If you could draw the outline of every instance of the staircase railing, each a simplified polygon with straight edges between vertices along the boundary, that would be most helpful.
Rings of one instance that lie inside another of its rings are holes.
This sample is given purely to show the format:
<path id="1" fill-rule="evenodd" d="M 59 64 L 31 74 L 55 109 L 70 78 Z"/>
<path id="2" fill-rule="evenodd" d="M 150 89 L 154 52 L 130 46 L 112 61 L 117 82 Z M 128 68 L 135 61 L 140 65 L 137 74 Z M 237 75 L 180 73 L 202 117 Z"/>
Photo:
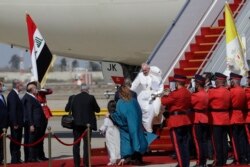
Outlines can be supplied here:
<path id="1" fill-rule="evenodd" d="M 207 55 L 202 63 L 198 69 L 196 73 L 199 74 L 201 73 L 206 64 L 207 64 L 208 60 L 212 61 L 212 59 L 210 59 L 212 55 L 214 52 L 215 48 L 217 48 L 219 43 L 222 39 L 224 37 L 225 31 L 225 27 L 222 32 L 220 34 L 216 41 L 214 43 L 212 47 L 209 51 Z M 233 15 L 234 17 L 234 19 L 244 4 L 243 0 L 235 11 Z M 214 21 L 217 21 L 219 17 L 224 11 L 224 6 L 221 11 L 218 15 L 217 19 Z M 213 27 L 213 24 L 212 25 Z"/>
<path id="2" fill-rule="evenodd" d="M 197 26 L 193 32 L 190 36 L 189 40 L 187 41 L 185 45 L 179 53 L 175 60 L 172 63 L 172 64 L 167 71 L 163 74 L 163 78 L 165 78 L 162 80 L 166 81 L 166 80 L 170 75 L 173 71 L 175 67 L 180 60 L 183 56 L 185 52 L 190 45 L 190 44 L 194 38 L 196 34 L 197 34 L 201 27 L 202 26 L 209 15 L 211 11 L 212 11 L 216 4 L 218 0 L 215 0 L 208 9 L 202 18 Z"/>

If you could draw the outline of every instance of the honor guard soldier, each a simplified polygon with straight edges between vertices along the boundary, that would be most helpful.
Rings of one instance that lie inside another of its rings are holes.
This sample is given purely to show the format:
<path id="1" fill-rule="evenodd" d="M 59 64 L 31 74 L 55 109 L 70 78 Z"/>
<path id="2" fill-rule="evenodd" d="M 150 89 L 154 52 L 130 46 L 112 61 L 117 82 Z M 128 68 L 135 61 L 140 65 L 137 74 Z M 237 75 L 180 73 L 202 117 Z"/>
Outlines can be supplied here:
<path id="1" fill-rule="evenodd" d="M 205 78 L 204 78 L 200 75 L 195 75 L 195 91 L 193 94 L 192 92 L 191 101 L 193 112 L 193 118 L 192 122 L 193 122 L 192 132 L 197 154 L 197 161 L 196 165 L 197 167 L 201 167 L 206 166 L 206 160 L 207 156 L 208 148 L 207 142 L 209 129 L 208 124 L 208 118 L 207 114 L 208 104 L 208 95 L 204 88 L 205 82 Z"/>
<path id="2" fill-rule="evenodd" d="M 190 136 L 189 131 L 191 123 L 189 115 L 191 107 L 191 94 L 187 89 L 185 86 L 186 78 L 185 76 L 175 74 L 174 76 L 174 80 L 176 83 L 176 90 L 172 92 L 168 95 L 163 96 L 162 99 L 162 104 L 168 108 L 169 114 L 169 119 L 167 125 L 170 129 L 171 138 L 174 145 L 175 151 L 177 156 L 178 164 L 181 167 L 188 167 L 189 165 L 189 138 Z"/>
<path id="3" fill-rule="evenodd" d="M 212 135 L 214 150 L 214 165 L 217 166 L 222 166 L 226 164 L 227 159 L 228 155 L 227 136 L 228 127 L 230 123 L 229 113 L 231 105 L 229 104 L 231 103 L 230 92 L 225 86 L 227 76 L 224 75 L 220 73 L 215 73 L 215 88 L 212 88 L 208 90 L 209 102 L 209 116 L 211 120 L 209 120 L 212 126 Z"/>
<path id="4" fill-rule="evenodd" d="M 45 135 L 48 123 L 48 119 L 53 116 L 52 115 L 52 114 L 50 109 L 48 105 L 47 104 L 47 100 L 46 96 L 51 94 L 53 93 L 52 89 L 46 88 L 48 89 L 43 89 L 45 88 L 38 90 L 38 92 L 36 96 L 37 99 L 40 103 L 42 107 L 44 114 L 46 118 L 45 122 L 42 127 L 41 132 L 42 130 L 42 135 Z M 42 140 L 43 141 L 38 144 L 38 156 L 40 160 L 49 160 L 47 159 L 49 158 L 45 157 L 44 148 L 44 141 Z"/>
<path id="5" fill-rule="evenodd" d="M 205 83 L 204 88 L 206 92 L 211 88 L 213 88 L 215 86 L 214 83 L 213 78 L 214 80 L 214 74 L 211 72 L 205 72 L 201 75 L 205 78 Z M 208 159 L 212 160 L 213 158 L 213 147 L 211 139 L 212 138 L 211 135 L 211 130 L 209 130 L 208 135 L 207 141 L 208 143 Z M 209 129 L 211 129 L 210 126 L 212 125 L 209 125 Z"/>
<path id="6" fill-rule="evenodd" d="M 247 84 L 247 88 L 246 86 L 245 90 L 247 101 L 247 110 L 244 116 L 245 118 L 245 128 L 247 136 L 247 142 L 248 140 L 247 145 L 249 145 L 245 148 L 247 148 L 247 154 L 248 164 L 250 164 L 250 71 L 248 71 Z"/>
<path id="7" fill-rule="evenodd" d="M 204 72 L 202 76 L 205 78 L 205 83 L 204 88 L 207 92 L 208 90 L 209 89 L 214 87 L 214 86 L 212 82 L 213 77 L 213 73 L 209 72 Z"/>
<path id="8" fill-rule="evenodd" d="M 246 95 L 244 90 L 240 85 L 240 83 L 242 76 L 234 73 L 230 73 L 230 90 L 231 98 L 232 112 L 230 112 L 230 133 L 233 149 L 233 151 L 235 159 L 234 163 L 237 164 L 246 164 L 246 152 L 244 151 L 246 147 L 246 135 L 244 125 L 245 119 L 244 121 L 243 112 L 246 107 Z"/>

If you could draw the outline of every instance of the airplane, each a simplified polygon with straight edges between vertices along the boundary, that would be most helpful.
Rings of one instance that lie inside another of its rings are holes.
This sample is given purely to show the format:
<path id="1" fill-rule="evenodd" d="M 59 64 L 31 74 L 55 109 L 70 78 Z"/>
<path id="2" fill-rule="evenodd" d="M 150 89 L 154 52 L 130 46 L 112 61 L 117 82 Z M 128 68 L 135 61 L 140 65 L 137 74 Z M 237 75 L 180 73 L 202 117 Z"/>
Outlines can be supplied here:
<path id="1" fill-rule="evenodd" d="M 161 37 L 174 21 L 178 13 L 187 0 L 75 0 L 71 1 L 67 0 L 24 0 L 20 1 L 12 0 L 0 0 L 0 42 L 8 44 L 12 47 L 17 47 L 28 48 L 28 38 L 25 17 L 27 11 L 36 23 L 38 28 L 45 39 L 48 46 L 53 54 L 55 54 L 71 58 L 78 58 L 86 60 L 105 62 L 115 62 L 117 66 L 121 64 L 127 68 L 135 70 L 143 62 L 145 62 Z M 108 64 L 108 66 L 113 66 L 113 64 Z"/>

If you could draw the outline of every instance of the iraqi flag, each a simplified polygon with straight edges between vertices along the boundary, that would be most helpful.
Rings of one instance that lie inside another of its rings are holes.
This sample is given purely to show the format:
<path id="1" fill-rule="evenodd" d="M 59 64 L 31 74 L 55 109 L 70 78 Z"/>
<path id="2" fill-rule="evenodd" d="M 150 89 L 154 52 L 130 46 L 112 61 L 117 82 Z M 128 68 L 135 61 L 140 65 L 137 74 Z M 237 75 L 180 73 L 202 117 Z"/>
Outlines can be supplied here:
<path id="1" fill-rule="evenodd" d="M 32 72 L 34 79 L 35 80 L 39 82 L 41 86 L 42 89 L 45 84 L 46 82 L 46 77 L 51 65 L 52 65 L 54 60 L 52 55 L 47 45 L 46 44 L 44 39 L 40 33 L 34 22 L 31 17 L 27 14 L 26 15 L 26 19 L 28 31 L 28 35 L 30 48 L 31 59 L 32 65 Z"/>
<path id="2" fill-rule="evenodd" d="M 228 76 L 230 72 L 234 72 L 242 75 L 245 76 L 247 71 L 247 67 L 246 66 L 244 52 L 241 39 L 237 31 L 232 12 L 227 2 L 225 5 L 225 15 L 226 43 L 226 49 L 227 59 L 226 57 L 227 64 L 227 68 L 225 72 L 224 73 Z"/>

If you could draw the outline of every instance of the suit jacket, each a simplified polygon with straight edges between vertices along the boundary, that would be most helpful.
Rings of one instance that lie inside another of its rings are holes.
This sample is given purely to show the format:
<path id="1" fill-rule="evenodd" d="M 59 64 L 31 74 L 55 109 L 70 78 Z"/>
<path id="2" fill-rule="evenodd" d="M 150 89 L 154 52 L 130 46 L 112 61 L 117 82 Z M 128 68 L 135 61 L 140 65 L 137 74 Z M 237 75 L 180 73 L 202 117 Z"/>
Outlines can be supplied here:
<path id="1" fill-rule="evenodd" d="M 24 108 L 24 120 L 27 121 L 30 126 L 33 125 L 37 127 L 39 127 L 43 126 L 46 122 L 46 118 L 43 111 L 42 107 L 38 100 L 34 97 L 27 93 L 26 93 L 23 98 L 22 101 Z"/>
<path id="2" fill-rule="evenodd" d="M 22 103 L 17 93 L 12 89 L 8 95 L 7 98 L 7 102 L 9 121 L 10 126 L 12 126 L 12 127 L 17 125 L 19 126 L 23 126 L 23 108 Z"/>
<path id="3" fill-rule="evenodd" d="M 7 128 L 8 126 L 8 114 L 7 105 L 3 95 L 0 94 L 0 97 L 1 95 L 4 101 L 0 100 L 0 128 L 2 131 L 2 128 Z"/>
<path id="4" fill-rule="evenodd" d="M 97 130 L 97 126 L 95 112 L 98 113 L 100 112 L 100 108 L 97 103 L 95 97 L 92 95 L 90 95 L 86 92 L 85 92 L 78 93 L 80 94 L 70 96 L 67 104 L 65 108 L 65 111 L 69 112 L 71 107 L 71 109 L 74 120 L 74 125 L 77 126 L 85 126 L 89 123 L 90 124 L 92 129 L 95 130 Z M 71 102 L 72 102 L 72 106 L 71 106 Z"/>

